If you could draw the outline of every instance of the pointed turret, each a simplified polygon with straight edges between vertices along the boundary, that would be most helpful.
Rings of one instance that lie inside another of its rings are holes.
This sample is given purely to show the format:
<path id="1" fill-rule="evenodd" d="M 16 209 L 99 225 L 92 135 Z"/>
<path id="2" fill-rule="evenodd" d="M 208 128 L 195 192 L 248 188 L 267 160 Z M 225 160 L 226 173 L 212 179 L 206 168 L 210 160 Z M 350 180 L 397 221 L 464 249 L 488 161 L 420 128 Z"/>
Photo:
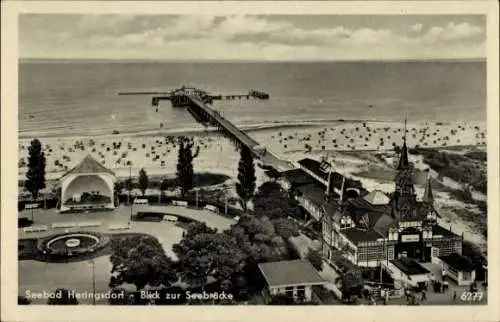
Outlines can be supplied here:
<path id="1" fill-rule="evenodd" d="M 325 195 L 325 199 L 328 200 L 330 196 L 331 182 L 331 177 L 332 171 L 331 166 L 328 173 L 327 187 L 326 188 Z"/>
<path id="2" fill-rule="evenodd" d="M 398 167 L 398 172 L 396 176 L 395 185 L 396 183 L 395 191 L 392 198 L 393 200 L 393 209 L 392 209 L 394 217 L 403 220 L 410 220 L 414 214 L 412 207 L 415 205 L 416 199 L 415 191 L 413 183 L 413 174 L 409 164 L 408 153 L 406 143 L 406 114 L 405 116 L 405 124 L 403 140 L 404 140 Z"/>
<path id="3" fill-rule="evenodd" d="M 402 146 L 400 158 L 398 166 L 398 170 L 406 169 L 409 168 L 409 163 L 407 147 L 406 142 L 406 130 L 407 120 L 405 115 L 404 137 L 403 135 L 403 137 L 404 143 L 403 141 L 403 146 Z"/>
<path id="4" fill-rule="evenodd" d="M 422 201 L 427 204 L 432 205 L 434 201 L 432 189 L 430 172 L 431 171 L 427 170 L 428 172 L 427 181 L 426 179 L 425 189 Z"/>
<path id="5" fill-rule="evenodd" d="M 345 176 L 343 176 L 343 179 L 341 187 L 340 195 L 339 199 L 339 203 L 342 207 L 343 203 L 344 194 L 345 184 Z"/>

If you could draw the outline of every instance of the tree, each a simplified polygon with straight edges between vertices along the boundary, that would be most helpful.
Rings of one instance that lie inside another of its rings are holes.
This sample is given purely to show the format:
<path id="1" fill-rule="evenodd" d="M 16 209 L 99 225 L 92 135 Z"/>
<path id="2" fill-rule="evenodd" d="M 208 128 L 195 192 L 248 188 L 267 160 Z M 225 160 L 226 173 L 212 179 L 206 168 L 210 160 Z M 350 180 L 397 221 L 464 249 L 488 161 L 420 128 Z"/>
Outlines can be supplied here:
<path id="1" fill-rule="evenodd" d="M 77 305 L 78 301 L 76 297 L 72 295 L 71 294 L 68 290 L 60 288 L 58 288 L 54 293 L 54 297 L 50 297 L 47 303 L 49 305 Z"/>
<path id="2" fill-rule="evenodd" d="M 115 206 L 118 206 L 120 202 L 120 201 L 119 197 L 121 193 L 123 188 L 124 188 L 124 183 L 121 181 L 116 181 L 114 184 L 113 190 L 114 192 L 115 202 L 114 200 Z"/>
<path id="3" fill-rule="evenodd" d="M 323 260 L 321 254 L 316 250 L 310 250 L 307 255 L 307 258 L 315 268 L 316 270 L 321 271 L 322 271 L 323 267 Z"/>
<path id="4" fill-rule="evenodd" d="M 299 229 L 298 224 L 297 224 L 292 220 L 288 218 L 280 218 L 272 220 L 276 233 L 280 236 L 285 240 L 287 240 L 291 237 L 295 237 L 299 235 Z"/>
<path id="5" fill-rule="evenodd" d="M 343 274 L 341 278 L 342 284 L 342 291 L 344 295 L 348 298 L 352 296 L 360 296 L 362 291 L 364 287 L 364 281 L 362 277 L 361 271 L 357 268 L 352 268 Z"/>
<path id="6" fill-rule="evenodd" d="M 29 148 L 28 149 L 29 156 L 28 157 L 28 170 L 26 176 L 25 187 L 30 193 L 34 201 L 38 198 L 38 194 L 40 190 L 46 188 L 45 181 L 45 170 L 46 160 L 44 154 L 41 150 L 41 142 L 37 139 L 32 140 Z"/>
<path id="7" fill-rule="evenodd" d="M 255 169 L 251 152 L 248 147 L 244 146 L 241 150 L 240 160 L 238 167 L 238 175 L 237 177 L 239 182 L 236 183 L 236 190 L 241 200 L 241 204 L 245 212 L 247 209 L 247 204 L 253 195 L 256 187 L 256 182 Z"/>
<path id="8" fill-rule="evenodd" d="M 160 183 L 160 192 L 159 203 L 161 203 L 161 196 L 165 194 L 163 193 L 170 188 L 170 181 L 166 179 L 163 179 Z"/>
<path id="9" fill-rule="evenodd" d="M 139 188 L 141 191 L 143 197 L 145 194 L 145 192 L 148 187 L 149 183 L 149 179 L 145 170 L 143 169 L 145 168 L 141 168 L 141 169 L 139 172 Z"/>
<path id="10" fill-rule="evenodd" d="M 178 266 L 181 279 L 187 282 L 193 287 L 201 287 L 203 291 L 205 287 L 211 278 L 218 281 L 223 285 L 230 284 L 234 276 L 243 270 L 245 256 L 231 237 L 227 234 L 223 233 L 219 233 L 203 224 L 194 224 L 189 227 L 181 241 L 172 247 L 178 258 Z"/>
<path id="11" fill-rule="evenodd" d="M 282 190 L 280 184 L 273 182 L 264 182 L 259 188 L 253 199 L 254 211 L 258 216 L 267 216 L 272 219 L 292 217 L 300 217 L 301 211 L 298 201 L 292 198 Z"/>
<path id="12" fill-rule="evenodd" d="M 125 181 L 125 189 L 126 189 L 128 193 L 127 198 L 129 204 L 130 202 L 130 200 L 129 199 L 134 186 L 133 182 L 131 178 L 127 178 Z"/>
<path id="13" fill-rule="evenodd" d="M 111 289 L 126 283 L 134 284 L 138 292 L 147 285 L 152 286 L 168 286 L 177 279 L 171 260 L 165 253 L 163 247 L 155 237 L 147 235 L 134 235 L 111 240 L 111 255 L 110 260 L 112 264 L 112 275 L 109 286 Z"/>
<path id="14" fill-rule="evenodd" d="M 248 261 L 256 263 L 271 261 L 279 261 L 287 258 L 288 254 L 288 250 L 285 242 L 283 238 L 277 234 L 273 224 L 269 218 L 265 216 L 259 217 L 249 216 L 247 215 L 240 218 L 241 219 L 226 232 L 233 237 L 237 243 L 239 248 L 246 254 Z"/>
<path id="15" fill-rule="evenodd" d="M 179 147 L 177 169 L 176 173 L 177 177 L 177 184 L 181 189 L 181 195 L 184 197 L 193 187 L 193 179 L 194 175 L 193 164 L 193 159 L 197 157 L 199 153 L 199 148 L 198 146 L 194 155 L 192 154 L 192 150 L 193 144 L 191 140 L 184 138 L 179 138 Z"/>

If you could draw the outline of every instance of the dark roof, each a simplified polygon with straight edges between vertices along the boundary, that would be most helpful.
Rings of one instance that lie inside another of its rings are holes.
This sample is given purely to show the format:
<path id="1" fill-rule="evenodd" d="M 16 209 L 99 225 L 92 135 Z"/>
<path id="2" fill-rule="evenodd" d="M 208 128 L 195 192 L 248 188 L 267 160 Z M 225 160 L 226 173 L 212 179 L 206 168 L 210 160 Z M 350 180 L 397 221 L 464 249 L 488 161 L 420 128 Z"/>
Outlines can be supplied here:
<path id="1" fill-rule="evenodd" d="M 323 179 L 326 180 L 328 179 L 328 172 L 325 172 L 321 170 L 321 163 L 313 159 L 307 158 L 305 158 L 298 161 L 299 164 L 304 167 L 311 171 L 318 176 Z"/>
<path id="2" fill-rule="evenodd" d="M 458 235 L 449 230 L 438 225 L 434 225 L 433 227 L 432 225 L 432 232 L 434 236 L 437 235 L 441 235 L 447 237 L 449 237 L 458 236 Z"/>
<path id="3" fill-rule="evenodd" d="M 66 176 L 70 174 L 87 173 L 106 173 L 110 174 L 114 176 L 115 175 L 113 172 L 97 161 L 89 154 L 77 165 L 71 169 L 61 176 L 61 178 Z"/>
<path id="4" fill-rule="evenodd" d="M 406 140 L 405 140 L 402 147 L 401 152 L 400 158 L 398 166 L 398 170 L 408 169 L 409 167 L 408 150 L 407 152 Z"/>
<path id="5" fill-rule="evenodd" d="M 292 184 L 292 186 L 296 187 L 307 184 L 314 183 L 317 181 L 301 169 L 291 169 L 293 170 L 288 170 L 281 173 L 281 177 L 282 177 Z"/>
<path id="6" fill-rule="evenodd" d="M 358 198 L 353 198 L 348 200 L 348 204 L 355 208 L 360 208 L 371 211 L 375 212 L 379 212 L 379 211 L 384 209 L 385 208 L 376 207 L 362 197 L 356 197 Z"/>
<path id="7" fill-rule="evenodd" d="M 407 275 L 414 275 L 425 274 L 429 273 L 429 270 L 428 270 L 424 267 L 412 259 L 406 257 L 402 257 L 399 259 L 389 261 L 393 264 L 403 272 Z"/>
<path id="8" fill-rule="evenodd" d="M 328 181 L 328 177 L 329 173 L 321 170 L 322 166 L 322 162 L 309 158 L 305 158 L 298 161 L 299 164 L 313 173 L 325 181 Z M 343 175 L 337 172 L 332 171 L 330 179 L 331 183 L 331 186 L 336 188 L 340 190 L 342 187 Z M 362 187 L 361 182 L 351 179 L 346 177 L 344 189 L 353 188 L 358 188 L 363 196 L 367 191 Z"/>
<path id="9" fill-rule="evenodd" d="M 396 220 L 395 222 L 394 218 L 389 215 L 385 214 L 380 214 L 382 215 L 378 218 L 377 218 L 373 227 L 373 229 L 385 237 L 386 237 L 388 232 L 390 228 L 395 226 Z"/>
<path id="10" fill-rule="evenodd" d="M 457 253 L 452 253 L 452 254 L 445 256 L 440 256 L 439 258 L 446 263 L 452 267 L 458 270 L 463 271 L 473 271 L 475 268 L 471 261 L 468 258 Z"/>
<path id="11" fill-rule="evenodd" d="M 297 187 L 297 189 L 302 195 L 305 198 L 319 206 L 323 205 L 325 202 L 325 196 L 326 190 L 324 186 L 320 184 L 315 182 L 315 183 L 308 184 Z M 330 194 L 330 200 L 338 199 L 339 197 L 335 192 L 331 191 Z"/>
<path id="12" fill-rule="evenodd" d="M 342 233 L 351 241 L 356 245 L 362 242 L 373 241 L 375 241 L 380 238 L 384 237 L 377 232 L 373 230 L 364 230 L 356 228 L 348 228 L 350 229 L 343 230 Z"/>
<path id="13" fill-rule="evenodd" d="M 429 176 L 426 181 L 424 194 L 422 200 L 427 203 L 431 205 L 434 201 L 432 189 L 432 182 Z"/>
<path id="14" fill-rule="evenodd" d="M 293 260 L 289 261 L 285 261 L 264 263 L 257 264 L 269 286 L 281 286 L 303 284 L 322 284 L 324 281 L 313 266 L 308 260 Z"/>

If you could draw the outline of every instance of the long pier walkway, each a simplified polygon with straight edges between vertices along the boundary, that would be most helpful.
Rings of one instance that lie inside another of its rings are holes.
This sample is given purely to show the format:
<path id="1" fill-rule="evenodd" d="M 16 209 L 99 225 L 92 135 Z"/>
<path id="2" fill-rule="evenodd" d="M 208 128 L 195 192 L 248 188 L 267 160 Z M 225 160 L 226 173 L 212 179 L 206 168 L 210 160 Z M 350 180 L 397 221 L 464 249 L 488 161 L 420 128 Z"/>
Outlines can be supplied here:
<path id="1" fill-rule="evenodd" d="M 207 106 L 204 102 L 194 95 L 190 95 L 189 98 L 192 103 L 190 112 L 194 115 L 198 122 L 218 127 L 222 131 L 232 140 L 238 144 L 243 145 L 250 149 L 256 158 L 260 160 L 263 166 L 272 167 L 279 171 L 285 171 L 293 168 L 293 165 L 286 161 L 279 158 L 271 152 L 266 149 L 264 150 L 261 145 L 242 130 L 226 119 L 218 112 Z"/>

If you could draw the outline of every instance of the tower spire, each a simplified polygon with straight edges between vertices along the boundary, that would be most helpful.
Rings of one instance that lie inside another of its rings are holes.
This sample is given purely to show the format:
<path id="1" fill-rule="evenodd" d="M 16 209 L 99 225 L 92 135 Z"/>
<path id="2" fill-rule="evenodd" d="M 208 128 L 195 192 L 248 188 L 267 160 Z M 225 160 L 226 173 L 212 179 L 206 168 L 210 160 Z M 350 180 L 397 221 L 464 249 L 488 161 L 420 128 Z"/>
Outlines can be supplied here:
<path id="1" fill-rule="evenodd" d="M 423 198 L 423 202 L 424 202 L 427 204 L 432 205 L 434 201 L 432 189 L 431 180 L 430 170 L 429 169 L 427 170 L 428 174 L 425 187 Z"/>
<path id="2" fill-rule="evenodd" d="M 407 152 L 406 137 L 407 119 L 406 112 L 405 114 L 404 129 L 403 142 L 403 146 L 402 146 L 400 158 L 398 166 L 398 170 L 401 170 L 409 168 L 408 151 Z"/>
<path id="3" fill-rule="evenodd" d="M 404 128 L 404 143 L 406 143 L 406 139 L 407 123 L 407 114 L 405 113 Z"/>
<path id="4" fill-rule="evenodd" d="M 329 195 L 330 197 L 331 181 L 331 177 L 332 171 L 331 166 L 328 173 L 327 188 L 326 186 L 325 197 L 328 201 Z"/>
<path id="5" fill-rule="evenodd" d="M 341 188 L 339 202 L 341 206 L 343 203 L 344 194 L 345 182 L 345 176 L 343 176 Z"/>

